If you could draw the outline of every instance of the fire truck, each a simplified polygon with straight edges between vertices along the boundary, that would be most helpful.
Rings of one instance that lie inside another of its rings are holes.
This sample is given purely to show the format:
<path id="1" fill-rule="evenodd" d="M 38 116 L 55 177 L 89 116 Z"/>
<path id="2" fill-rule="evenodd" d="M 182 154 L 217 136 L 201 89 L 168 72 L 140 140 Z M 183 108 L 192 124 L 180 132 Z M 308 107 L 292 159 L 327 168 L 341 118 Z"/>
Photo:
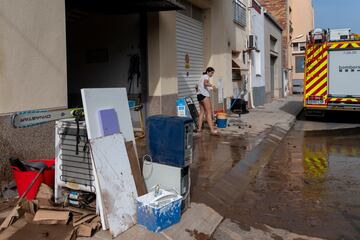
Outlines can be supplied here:
<path id="1" fill-rule="evenodd" d="M 338 110 L 349 111 L 360 111 L 360 34 L 351 34 L 351 29 L 331 29 L 327 30 L 319 29 L 315 29 L 308 34 L 307 39 L 304 72 L 304 107 L 306 116 L 324 116 L 326 111 L 334 111 Z"/>

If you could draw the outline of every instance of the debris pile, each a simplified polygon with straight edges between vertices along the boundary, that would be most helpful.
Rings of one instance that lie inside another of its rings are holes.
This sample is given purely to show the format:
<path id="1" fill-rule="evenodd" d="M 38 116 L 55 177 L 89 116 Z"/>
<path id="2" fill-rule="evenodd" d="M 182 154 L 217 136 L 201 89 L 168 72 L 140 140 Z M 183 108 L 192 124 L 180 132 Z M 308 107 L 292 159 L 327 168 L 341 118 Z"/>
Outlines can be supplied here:
<path id="1" fill-rule="evenodd" d="M 96 232 L 101 229 L 100 217 L 96 213 L 95 208 L 79 208 L 61 205 L 55 203 L 54 200 L 53 190 L 48 186 L 46 184 L 42 183 L 37 194 L 35 199 L 30 201 L 22 199 L 10 212 L 5 220 L 1 225 L 1 229 L 4 230 L 0 235 L 1 240 L 5 236 L 9 236 L 10 232 L 14 234 L 19 231 L 28 224 L 33 225 L 67 225 L 66 228 L 71 230 L 68 234 L 67 239 L 76 239 L 76 237 L 91 237 Z M 45 235 L 53 235 L 57 234 L 55 231 L 56 229 L 48 228 Z M 20 224 L 21 228 L 14 232 L 14 228 L 10 225 L 15 225 L 18 221 L 26 224 Z"/>

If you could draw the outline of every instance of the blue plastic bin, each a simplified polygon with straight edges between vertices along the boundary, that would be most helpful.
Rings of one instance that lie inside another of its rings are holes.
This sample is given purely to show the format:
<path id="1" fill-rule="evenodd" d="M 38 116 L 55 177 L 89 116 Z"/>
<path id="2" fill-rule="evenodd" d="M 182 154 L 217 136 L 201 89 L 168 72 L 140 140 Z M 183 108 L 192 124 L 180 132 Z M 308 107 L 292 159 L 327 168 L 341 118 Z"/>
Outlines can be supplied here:
<path id="1" fill-rule="evenodd" d="M 137 198 L 137 214 L 138 224 L 145 226 L 149 231 L 155 232 L 159 232 L 179 222 L 181 218 L 181 202 L 182 198 L 181 196 L 167 191 L 161 190 L 161 195 L 156 197 L 155 196 L 154 191 Z"/>
<path id="2" fill-rule="evenodd" d="M 217 127 L 220 128 L 226 128 L 227 126 L 227 119 L 217 119 L 216 122 Z"/>

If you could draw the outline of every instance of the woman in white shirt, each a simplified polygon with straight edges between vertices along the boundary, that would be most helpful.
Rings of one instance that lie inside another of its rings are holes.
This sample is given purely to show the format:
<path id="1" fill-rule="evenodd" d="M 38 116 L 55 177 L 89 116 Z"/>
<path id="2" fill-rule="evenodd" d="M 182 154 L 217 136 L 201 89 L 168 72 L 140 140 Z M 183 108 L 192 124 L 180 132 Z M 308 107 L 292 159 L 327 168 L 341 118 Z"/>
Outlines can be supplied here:
<path id="1" fill-rule="evenodd" d="M 210 79 L 213 75 L 215 71 L 213 67 L 208 67 L 201 78 L 200 79 L 196 87 L 197 95 L 197 99 L 199 103 L 200 107 L 200 114 L 198 120 L 198 128 L 199 126 L 198 132 L 201 132 L 203 121 L 204 114 L 206 115 L 206 119 L 211 131 L 211 134 L 216 135 L 218 134 L 218 131 L 215 129 L 212 117 L 212 108 L 210 98 L 210 90 L 212 90 L 216 86 L 210 83 Z"/>

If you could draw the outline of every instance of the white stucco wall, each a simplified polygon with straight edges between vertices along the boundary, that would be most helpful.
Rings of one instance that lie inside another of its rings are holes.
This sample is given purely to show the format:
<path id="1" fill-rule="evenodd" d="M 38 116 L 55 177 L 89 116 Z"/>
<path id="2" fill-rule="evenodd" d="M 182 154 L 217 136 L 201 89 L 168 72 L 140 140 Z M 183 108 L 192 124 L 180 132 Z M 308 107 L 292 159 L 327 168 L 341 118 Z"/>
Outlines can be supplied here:
<path id="1" fill-rule="evenodd" d="M 251 55 L 252 63 L 251 65 L 252 69 L 251 73 L 252 87 L 261 87 L 265 86 L 265 56 L 264 49 L 265 51 L 264 38 L 264 14 L 262 10 L 260 15 L 254 8 L 251 8 L 251 19 L 252 23 L 251 34 L 257 36 L 257 51 L 252 50 Z M 260 61 L 260 64 L 257 63 L 257 61 Z"/>
<path id="2" fill-rule="evenodd" d="M 64 0 L 1 0 L 0 3 L 0 108 L 0 114 L 4 114 L 17 111 L 47 108 L 58 108 L 67 106 L 66 56 L 65 15 L 65 5 Z"/>

